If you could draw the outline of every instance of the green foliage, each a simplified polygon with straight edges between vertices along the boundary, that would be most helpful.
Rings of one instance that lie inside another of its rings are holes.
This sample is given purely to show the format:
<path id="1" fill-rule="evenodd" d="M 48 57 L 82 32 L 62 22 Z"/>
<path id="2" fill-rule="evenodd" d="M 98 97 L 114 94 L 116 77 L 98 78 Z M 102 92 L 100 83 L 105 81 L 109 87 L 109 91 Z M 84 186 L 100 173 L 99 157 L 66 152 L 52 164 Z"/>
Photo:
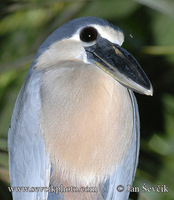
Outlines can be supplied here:
<path id="1" fill-rule="evenodd" d="M 103 18 L 107 18 L 108 20 L 114 18 L 120 18 L 128 16 L 136 10 L 139 5 L 133 1 L 127 0 L 119 1 L 107 0 L 103 0 L 101 1 L 97 0 L 95 1 L 91 1 L 82 12 L 83 16 L 93 16 L 95 12 L 95 16 Z M 80 14 L 79 17 L 81 16 Z"/>
<path id="2" fill-rule="evenodd" d="M 2 188 L 9 184 L 8 165 L 7 135 L 13 108 L 17 95 L 24 80 L 29 67 L 38 48 L 47 36 L 58 27 L 65 22 L 71 19 L 82 16 L 95 16 L 104 18 L 108 20 L 112 23 L 121 27 L 125 33 L 125 40 L 124 47 L 134 54 L 149 77 L 154 88 L 154 96 L 152 97 L 137 95 L 141 120 L 141 148 L 139 164 L 134 185 L 140 187 L 145 183 L 149 187 L 151 186 L 164 185 L 168 186 L 170 192 L 146 192 L 140 191 L 137 199 L 132 193 L 132 199 L 145 200 L 172 200 L 174 196 L 173 183 L 174 185 L 174 122 L 174 62 L 174 1 L 170 0 L 94 0 L 90 1 L 84 0 L 79 0 L 69 1 L 63 0 L 59 1 L 37 0 L 28 1 L 22 0 L 10 2 L 2 1 L 0 4 L 1 13 L 0 24 L 0 120 L 0 179 Z M 1 199 L 10 199 L 9 192 L 6 190 L 0 195 Z"/>

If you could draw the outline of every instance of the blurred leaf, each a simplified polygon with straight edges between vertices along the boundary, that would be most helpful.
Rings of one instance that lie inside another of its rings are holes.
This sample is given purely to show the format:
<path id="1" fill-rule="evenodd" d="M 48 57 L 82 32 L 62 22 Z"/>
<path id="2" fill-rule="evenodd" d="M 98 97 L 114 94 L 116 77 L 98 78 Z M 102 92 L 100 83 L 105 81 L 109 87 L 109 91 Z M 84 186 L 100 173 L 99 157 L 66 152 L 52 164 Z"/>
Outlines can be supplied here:
<path id="1" fill-rule="evenodd" d="M 174 32 L 174 25 L 173 27 L 174 22 L 174 18 L 170 17 L 168 17 L 165 15 L 161 15 L 156 13 L 153 18 L 151 23 L 151 27 L 153 31 L 154 39 L 154 40 L 157 45 L 157 46 L 161 46 L 161 48 L 158 47 L 158 51 L 156 51 L 157 55 L 159 51 L 163 52 L 165 56 L 168 52 L 168 54 L 166 58 L 171 62 L 174 63 L 174 57 L 172 53 L 173 52 L 174 42 L 174 36 L 173 38 Z M 163 51 L 162 49 L 163 47 Z"/>
<path id="2" fill-rule="evenodd" d="M 160 137 L 160 136 L 156 134 L 155 133 L 149 142 L 149 145 L 152 150 L 162 155 L 167 155 L 165 154 L 169 153 L 170 147 L 167 141 L 165 141 L 165 139 Z"/>
<path id="3" fill-rule="evenodd" d="M 153 9 L 161 13 L 163 13 L 169 16 L 173 16 L 174 18 L 174 1 L 172 0 L 133 0 L 135 1 L 142 4 L 143 5 L 147 6 L 152 9 Z"/>
<path id="4" fill-rule="evenodd" d="M 122 18 L 120 17 L 125 17 L 129 15 L 135 11 L 139 6 L 138 4 L 132 1 L 128 0 L 115 0 L 117 1 L 109 0 L 94 0 L 93 2 L 92 0 L 83 12 L 83 16 L 95 16 L 103 18 L 112 19 L 113 17 Z"/>
<path id="5" fill-rule="evenodd" d="M 170 46 L 145 46 L 142 50 L 143 53 L 154 55 L 173 55 L 174 53 L 174 45 Z"/>
<path id="6" fill-rule="evenodd" d="M 0 35 L 2 35 L 8 32 L 14 31 L 15 30 L 19 28 L 21 29 L 22 28 L 27 29 L 32 28 L 30 29 L 38 28 L 49 21 L 52 16 L 56 13 L 57 13 L 63 8 L 64 4 L 65 3 L 54 3 L 50 9 L 48 9 L 48 6 L 46 7 L 35 8 L 30 10 L 23 10 L 16 12 L 12 15 L 8 15 L 1 21 L 0 22 Z"/>
<path id="7" fill-rule="evenodd" d="M 0 153 L 0 166 L 2 166 L 7 169 L 8 167 L 8 157 L 6 153 Z"/>
<path id="8" fill-rule="evenodd" d="M 166 16 L 167 15 L 163 15 L 158 14 L 154 15 L 151 25 L 152 31 L 153 29 L 154 39 L 157 45 L 174 45 L 174 36 L 173 38 L 174 32 L 174 28 L 173 23 L 174 25 L 174 19 Z"/>

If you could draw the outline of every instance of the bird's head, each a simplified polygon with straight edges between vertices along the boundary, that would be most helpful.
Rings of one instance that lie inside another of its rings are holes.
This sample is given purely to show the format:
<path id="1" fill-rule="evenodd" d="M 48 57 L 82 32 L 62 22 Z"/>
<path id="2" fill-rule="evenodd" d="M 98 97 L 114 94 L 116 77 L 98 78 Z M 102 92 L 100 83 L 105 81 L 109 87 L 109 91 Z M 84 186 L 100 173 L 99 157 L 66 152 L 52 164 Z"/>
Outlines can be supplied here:
<path id="1" fill-rule="evenodd" d="M 92 64 L 99 68 L 111 76 L 117 81 L 126 87 L 131 89 L 139 93 L 149 95 L 153 95 L 153 89 L 151 84 L 148 78 L 143 70 L 139 64 L 133 56 L 121 46 L 124 40 L 124 35 L 122 31 L 118 28 L 112 25 L 106 21 L 102 19 L 94 17 L 83 17 L 70 21 L 63 25 L 54 32 L 48 37 L 40 48 L 36 57 L 36 66 L 43 68 L 47 68 L 50 66 L 56 65 L 57 62 L 66 61 L 71 61 L 78 60 L 88 64 Z"/>

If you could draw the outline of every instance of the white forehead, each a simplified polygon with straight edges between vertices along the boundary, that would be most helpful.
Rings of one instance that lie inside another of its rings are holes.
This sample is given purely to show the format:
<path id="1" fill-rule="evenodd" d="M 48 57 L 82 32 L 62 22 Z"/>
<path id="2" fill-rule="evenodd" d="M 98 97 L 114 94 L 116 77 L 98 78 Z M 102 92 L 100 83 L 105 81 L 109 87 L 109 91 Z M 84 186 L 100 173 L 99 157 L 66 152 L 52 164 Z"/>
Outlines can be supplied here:
<path id="1" fill-rule="evenodd" d="M 117 30 L 109 26 L 103 26 L 95 24 L 87 25 L 90 27 L 94 27 L 98 32 L 101 36 L 102 37 L 108 40 L 113 43 L 117 44 L 121 46 L 124 41 L 124 34 L 121 32 L 123 31 Z M 80 31 L 84 28 L 86 27 L 81 27 L 83 28 L 78 29 L 75 33 L 71 38 L 71 39 L 79 41 L 80 39 L 79 34 L 80 36 Z"/>

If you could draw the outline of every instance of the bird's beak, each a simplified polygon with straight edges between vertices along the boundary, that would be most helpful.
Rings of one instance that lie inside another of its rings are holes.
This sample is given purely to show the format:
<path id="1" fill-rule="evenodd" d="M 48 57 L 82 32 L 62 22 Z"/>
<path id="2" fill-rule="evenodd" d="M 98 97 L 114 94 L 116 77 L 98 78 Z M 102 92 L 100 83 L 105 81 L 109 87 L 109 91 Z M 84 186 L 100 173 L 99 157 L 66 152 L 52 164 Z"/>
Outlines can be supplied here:
<path id="1" fill-rule="evenodd" d="M 127 51 L 123 48 L 116 44 L 114 44 L 105 39 L 102 38 L 102 42 L 99 41 L 95 44 L 91 46 L 85 47 L 85 49 L 87 53 L 88 60 L 96 65 L 119 82 L 126 87 L 131 89 L 139 93 L 147 95 L 153 95 L 153 89 L 151 84 L 148 78 L 143 70 L 139 64 L 133 56 Z"/>

